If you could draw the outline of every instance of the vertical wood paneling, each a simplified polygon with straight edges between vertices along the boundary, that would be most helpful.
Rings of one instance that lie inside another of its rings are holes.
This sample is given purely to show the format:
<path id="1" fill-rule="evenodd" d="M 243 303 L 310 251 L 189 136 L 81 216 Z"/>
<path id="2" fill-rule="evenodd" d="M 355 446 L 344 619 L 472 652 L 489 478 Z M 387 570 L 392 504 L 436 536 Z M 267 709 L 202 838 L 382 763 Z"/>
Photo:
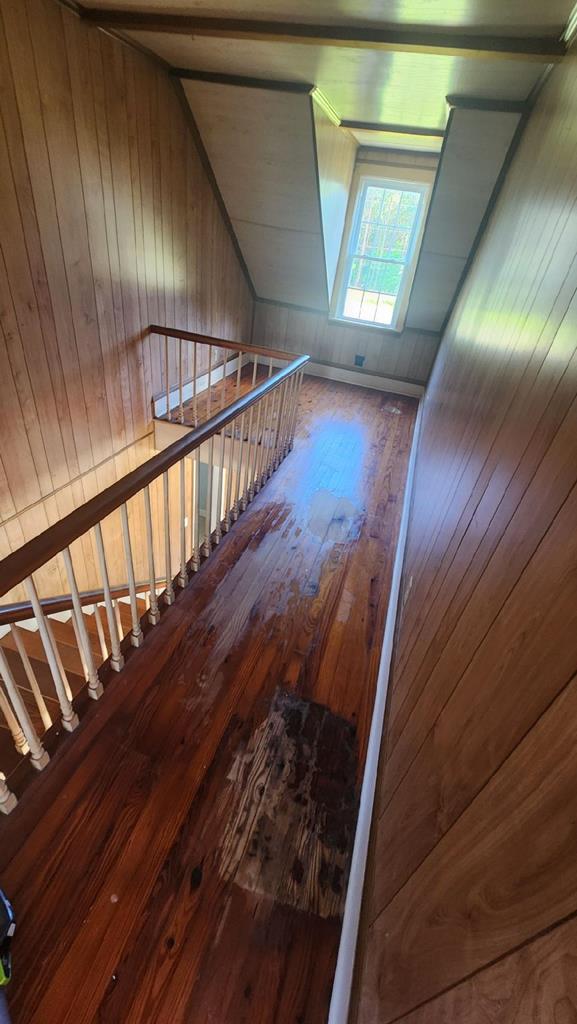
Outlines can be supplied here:
<path id="1" fill-rule="evenodd" d="M 423 384 L 427 382 L 438 346 L 438 336 L 425 332 L 407 329 L 398 335 L 372 328 L 349 326 L 328 319 L 326 314 L 270 303 L 256 302 L 253 335 L 254 344 L 271 346 L 294 352 L 306 352 L 315 360 L 354 369 L 355 354 L 365 356 L 364 369 L 387 377 Z"/>
<path id="2" fill-rule="evenodd" d="M 577 237 L 577 60 L 573 54 L 553 73 L 533 113 L 441 347 L 425 401 L 381 769 L 365 903 L 354 1020 L 364 1024 L 402 1020 L 412 1024 L 543 1021 L 577 1016 L 577 994 L 561 962 L 574 956 L 574 928 L 560 923 L 577 915 L 574 866 L 577 668 Z"/>
<path id="3" fill-rule="evenodd" d="M 145 334 L 150 321 L 197 327 L 224 337 L 248 340 L 252 313 L 250 293 L 193 140 L 184 111 L 169 76 L 151 60 L 84 23 L 53 0 L 0 0 L 0 300 L 2 401 L 0 405 L 2 517 L 20 511 L 150 433 L 152 396 L 162 388 L 163 366 L 159 340 Z"/>

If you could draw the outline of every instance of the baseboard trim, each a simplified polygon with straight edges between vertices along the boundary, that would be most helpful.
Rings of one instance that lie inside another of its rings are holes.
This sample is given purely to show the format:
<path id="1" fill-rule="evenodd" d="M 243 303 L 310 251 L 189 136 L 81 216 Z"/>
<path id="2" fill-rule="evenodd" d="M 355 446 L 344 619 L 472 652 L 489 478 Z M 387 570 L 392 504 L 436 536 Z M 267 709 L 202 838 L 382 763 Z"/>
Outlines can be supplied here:
<path id="1" fill-rule="evenodd" d="M 367 372 L 359 373 L 354 370 L 309 361 L 305 369 L 305 373 L 340 382 L 421 399 L 425 392 L 425 386 Z"/>
<path id="2" fill-rule="evenodd" d="M 396 551 L 375 696 L 359 809 L 336 968 L 331 997 L 328 1024 L 347 1024 L 349 1013 L 364 884 L 386 704 L 391 664 L 395 625 L 399 600 L 401 579 L 414 481 L 415 465 L 420 434 L 423 402 L 419 402 L 410 454 Z"/>

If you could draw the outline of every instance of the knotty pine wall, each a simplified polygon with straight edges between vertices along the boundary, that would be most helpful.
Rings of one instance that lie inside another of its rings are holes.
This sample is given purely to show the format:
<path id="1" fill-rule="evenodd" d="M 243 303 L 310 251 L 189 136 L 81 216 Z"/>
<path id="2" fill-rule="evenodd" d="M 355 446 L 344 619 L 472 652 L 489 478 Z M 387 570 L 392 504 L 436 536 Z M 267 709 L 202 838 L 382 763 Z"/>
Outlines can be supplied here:
<path id="1" fill-rule="evenodd" d="M 159 340 L 145 334 L 149 322 L 181 326 L 236 340 L 249 340 L 253 303 L 174 85 L 160 65 L 78 19 L 54 0 L 0 0 L 0 431 L 0 519 L 4 552 L 22 542 L 19 514 L 28 509 L 24 540 L 43 529 L 58 514 L 57 503 L 43 501 L 76 481 L 77 503 L 90 496 L 92 479 L 85 495 L 82 483 L 95 467 L 123 465 L 117 455 L 132 447 L 151 432 L 151 397 L 161 389 L 163 368 Z"/>
<path id="2" fill-rule="evenodd" d="M 352 1018 L 358 1024 L 504 1024 L 577 1020 L 577 86 L 577 59 L 573 55 L 554 71 L 531 118 L 439 353 L 425 401 L 392 677 L 370 863 L 365 893 L 356 997 Z"/>

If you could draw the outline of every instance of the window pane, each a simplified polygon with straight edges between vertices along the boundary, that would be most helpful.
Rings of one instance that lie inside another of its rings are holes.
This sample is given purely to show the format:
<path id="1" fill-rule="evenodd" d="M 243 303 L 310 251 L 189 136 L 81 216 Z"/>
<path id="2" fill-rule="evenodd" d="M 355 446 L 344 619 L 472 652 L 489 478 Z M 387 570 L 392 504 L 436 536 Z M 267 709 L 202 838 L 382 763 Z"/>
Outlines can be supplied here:
<path id="1" fill-rule="evenodd" d="M 418 209 L 419 204 L 420 194 L 413 192 L 403 192 L 396 219 L 398 225 L 404 227 L 411 227 Z"/>
<path id="2" fill-rule="evenodd" d="M 375 317 L 375 322 L 387 326 L 392 323 L 396 298 L 393 296 L 381 294 L 379 300 Z"/>
<path id="3" fill-rule="evenodd" d="M 382 255 L 388 259 L 402 261 L 406 260 L 408 253 L 411 234 L 410 229 L 396 228 L 390 228 L 386 232 Z"/>
<path id="4" fill-rule="evenodd" d="M 356 251 L 361 255 L 380 256 L 384 255 L 386 232 L 384 227 L 365 222 L 362 222 L 359 236 L 359 243 Z"/>
<path id="5" fill-rule="evenodd" d="M 369 186 L 366 193 L 362 217 L 363 220 L 378 220 L 381 207 L 382 195 L 383 189 L 379 187 Z"/>
<path id="6" fill-rule="evenodd" d="M 355 222 L 355 232 L 349 243 L 350 272 L 344 288 L 342 315 L 353 319 L 390 326 L 395 323 L 395 310 L 403 288 L 405 268 L 412 258 L 411 245 L 415 235 L 422 202 L 422 190 L 397 188 L 391 185 L 370 184 L 366 186 L 361 208 Z"/>
<path id="7" fill-rule="evenodd" d="M 401 190 L 394 190 L 387 188 L 383 188 L 383 200 L 380 219 L 383 224 L 390 224 L 396 222 L 402 196 Z"/>
<path id="8" fill-rule="evenodd" d="M 358 257 L 353 259 L 349 283 L 350 287 L 381 292 L 396 296 L 399 290 L 403 270 L 402 266 L 391 263 L 384 263 Z"/>
<path id="9" fill-rule="evenodd" d="M 346 294 L 343 312 L 346 317 L 358 318 L 360 314 L 361 303 L 363 295 L 363 291 L 358 289 L 348 288 Z"/>
<path id="10" fill-rule="evenodd" d="M 370 291 L 364 293 L 361 304 L 360 319 L 374 322 L 379 298 L 379 293 Z"/>

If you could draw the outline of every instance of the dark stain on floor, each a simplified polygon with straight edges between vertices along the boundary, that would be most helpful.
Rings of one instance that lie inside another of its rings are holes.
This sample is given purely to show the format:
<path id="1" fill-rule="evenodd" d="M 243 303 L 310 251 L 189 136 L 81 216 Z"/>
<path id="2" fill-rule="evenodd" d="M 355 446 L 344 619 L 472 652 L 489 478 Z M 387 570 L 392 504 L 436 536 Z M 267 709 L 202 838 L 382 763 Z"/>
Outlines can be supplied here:
<path id="1" fill-rule="evenodd" d="M 353 843 L 358 801 L 356 784 L 358 752 L 355 727 L 320 704 L 302 699 L 279 688 L 274 695 L 269 714 L 235 755 L 228 779 L 234 791 L 221 849 L 221 872 L 226 880 L 233 881 L 246 890 L 267 896 L 285 905 L 327 918 L 342 915 Z"/>

